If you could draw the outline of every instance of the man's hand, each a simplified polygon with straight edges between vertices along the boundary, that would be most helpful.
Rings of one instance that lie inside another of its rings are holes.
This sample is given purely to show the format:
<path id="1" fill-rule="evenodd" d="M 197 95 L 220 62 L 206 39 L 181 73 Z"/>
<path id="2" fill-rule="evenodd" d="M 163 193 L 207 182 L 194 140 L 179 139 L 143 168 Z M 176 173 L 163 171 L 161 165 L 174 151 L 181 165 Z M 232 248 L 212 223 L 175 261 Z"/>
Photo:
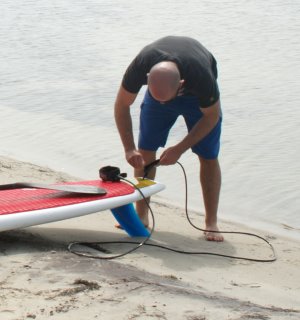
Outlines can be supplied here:
<path id="1" fill-rule="evenodd" d="M 181 150 L 176 146 L 173 146 L 168 148 L 161 154 L 160 159 L 160 165 L 172 165 L 176 163 L 182 154 Z"/>
<path id="2" fill-rule="evenodd" d="M 126 157 L 127 162 L 133 167 L 137 169 L 141 169 L 144 168 L 145 164 L 143 157 L 140 152 L 138 152 L 135 148 L 134 150 L 126 151 L 125 155 Z"/>

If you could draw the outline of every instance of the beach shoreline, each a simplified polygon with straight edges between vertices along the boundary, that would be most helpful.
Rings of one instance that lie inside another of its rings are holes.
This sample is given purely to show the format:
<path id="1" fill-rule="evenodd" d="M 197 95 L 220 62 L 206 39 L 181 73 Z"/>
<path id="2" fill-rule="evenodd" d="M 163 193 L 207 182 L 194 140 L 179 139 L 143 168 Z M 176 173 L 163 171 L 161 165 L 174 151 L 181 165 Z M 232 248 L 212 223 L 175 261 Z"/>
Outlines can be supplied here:
<path id="1" fill-rule="evenodd" d="M 259 239 L 238 235 L 225 235 L 225 243 L 213 243 L 205 241 L 201 232 L 192 228 L 187 222 L 184 210 L 160 202 L 154 197 L 152 207 L 155 215 L 156 225 L 151 242 L 186 251 L 202 251 L 203 255 L 193 255 L 181 254 L 154 247 L 143 247 L 134 252 L 119 259 L 109 260 L 89 259 L 72 254 L 66 249 L 71 241 L 125 241 L 129 238 L 124 232 L 113 227 L 115 222 L 109 211 L 24 229 L 4 232 L 0 233 L 0 317 L 5 320 L 36 319 L 69 319 L 74 316 L 78 319 L 184 319 L 190 320 L 231 319 L 300 319 L 300 260 L 299 256 L 300 242 L 278 235 L 249 228 L 230 222 L 220 221 L 220 228 L 225 230 L 242 231 L 258 234 L 270 241 L 275 248 L 278 257 L 277 261 L 265 263 L 208 255 L 209 252 L 260 259 L 269 259 L 272 255 L 270 248 Z M 0 156 L 0 184 L 19 181 L 48 182 L 79 180 L 78 178 L 40 166 Z M 108 248 L 112 251 L 127 251 L 130 245 L 118 245 Z M 191 211 L 192 219 L 196 216 Z"/>

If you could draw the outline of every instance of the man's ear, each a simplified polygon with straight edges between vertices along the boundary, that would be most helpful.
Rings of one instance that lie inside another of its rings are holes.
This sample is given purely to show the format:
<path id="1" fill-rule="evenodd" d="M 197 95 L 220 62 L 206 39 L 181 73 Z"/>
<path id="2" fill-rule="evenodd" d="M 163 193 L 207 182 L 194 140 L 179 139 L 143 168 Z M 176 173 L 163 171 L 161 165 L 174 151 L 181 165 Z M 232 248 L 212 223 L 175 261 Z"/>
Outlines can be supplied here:
<path id="1" fill-rule="evenodd" d="M 179 96 L 183 95 L 184 88 L 183 87 L 185 80 L 183 79 L 178 83 L 180 83 L 177 95 Z"/>

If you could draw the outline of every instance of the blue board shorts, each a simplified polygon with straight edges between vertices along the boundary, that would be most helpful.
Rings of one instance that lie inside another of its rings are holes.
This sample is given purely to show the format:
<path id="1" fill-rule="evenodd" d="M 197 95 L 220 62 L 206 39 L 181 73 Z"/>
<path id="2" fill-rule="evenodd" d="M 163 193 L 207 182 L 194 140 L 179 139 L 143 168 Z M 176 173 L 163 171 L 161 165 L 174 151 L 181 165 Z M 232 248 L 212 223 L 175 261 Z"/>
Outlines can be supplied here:
<path id="1" fill-rule="evenodd" d="M 188 130 L 189 132 L 204 114 L 200 110 L 198 98 L 191 96 L 179 96 L 174 99 L 173 100 L 163 104 L 155 100 L 147 90 L 141 106 L 140 119 L 140 127 L 138 147 L 141 149 L 149 151 L 157 151 L 159 147 L 164 147 L 166 143 L 171 128 L 179 116 L 183 116 Z M 221 127 L 222 119 L 220 116 L 219 121 L 209 134 L 206 136 L 198 143 L 191 148 L 194 153 L 206 159 L 214 159 L 218 157 L 220 146 Z"/>

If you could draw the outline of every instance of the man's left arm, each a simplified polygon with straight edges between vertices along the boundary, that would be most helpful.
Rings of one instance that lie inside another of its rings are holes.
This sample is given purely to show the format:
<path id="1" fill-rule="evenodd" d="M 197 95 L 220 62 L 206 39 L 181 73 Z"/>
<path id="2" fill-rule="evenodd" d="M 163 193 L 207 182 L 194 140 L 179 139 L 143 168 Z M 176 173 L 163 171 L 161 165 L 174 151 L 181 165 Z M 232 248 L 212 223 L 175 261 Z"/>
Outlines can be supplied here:
<path id="1" fill-rule="evenodd" d="M 176 162 L 184 152 L 203 139 L 216 125 L 219 120 L 221 113 L 220 101 L 219 100 L 214 104 L 205 108 L 200 108 L 203 115 L 199 121 L 195 125 L 192 129 L 185 137 L 185 138 L 176 145 L 166 149 L 162 154 L 160 158 L 160 164 L 164 165 L 168 165 L 175 164 Z"/>

